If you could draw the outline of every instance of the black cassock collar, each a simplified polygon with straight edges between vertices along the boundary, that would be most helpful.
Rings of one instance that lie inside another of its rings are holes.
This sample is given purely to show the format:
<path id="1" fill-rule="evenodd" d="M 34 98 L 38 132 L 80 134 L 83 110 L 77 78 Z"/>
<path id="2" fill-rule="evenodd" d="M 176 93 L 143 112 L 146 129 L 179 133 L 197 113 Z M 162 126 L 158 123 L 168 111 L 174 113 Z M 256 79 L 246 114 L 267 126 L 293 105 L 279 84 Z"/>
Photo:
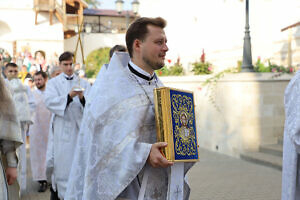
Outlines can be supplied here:
<path id="1" fill-rule="evenodd" d="M 145 80 L 150 81 L 154 78 L 154 74 L 152 77 L 145 76 L 147 75 L 142 74 L 134 69 L 128 62 L 128 64 L 129 70 L 134 74 L 141 78 Z"/>

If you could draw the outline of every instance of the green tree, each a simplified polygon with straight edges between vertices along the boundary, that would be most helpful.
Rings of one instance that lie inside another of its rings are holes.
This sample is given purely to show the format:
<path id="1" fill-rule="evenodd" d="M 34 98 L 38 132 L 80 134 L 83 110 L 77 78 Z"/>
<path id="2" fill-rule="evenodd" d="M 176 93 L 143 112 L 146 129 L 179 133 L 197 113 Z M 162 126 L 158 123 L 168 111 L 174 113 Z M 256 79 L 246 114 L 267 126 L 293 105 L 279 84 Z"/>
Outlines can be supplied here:
<path id="1" fill-rule="evenodd" d="M 103 64 L 108 63 L 109 61 L 109 53 L 110 49 L 109 47 L 105 47 L 93 51 L 87 56 L 86 61 L 86 76 L 89 78 L 95 78 L 97 75 Z"/>
<path id="2" fill-rule="evenodd" d="M 85 1 L 89 6 L 91 8 L 96 8 L 100 7 L 101 4 L 102 3 L 97 0 L 85 0 Z"/>

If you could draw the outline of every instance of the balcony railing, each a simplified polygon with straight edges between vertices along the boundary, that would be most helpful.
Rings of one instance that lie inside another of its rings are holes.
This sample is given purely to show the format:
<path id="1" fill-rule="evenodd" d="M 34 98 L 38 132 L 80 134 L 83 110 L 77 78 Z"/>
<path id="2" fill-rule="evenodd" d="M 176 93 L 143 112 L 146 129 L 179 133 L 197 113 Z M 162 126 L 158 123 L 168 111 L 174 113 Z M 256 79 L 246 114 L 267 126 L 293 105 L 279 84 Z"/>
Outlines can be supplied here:
<path id="1" fill-rule="evenodd" d="M 76 35 L 74 29 L 77 25 L 82 23 L 83 21 L 83 9 L 88 6 L 87 5 L 83 0 L 34 0 L 34 8 L 36 13 L 35 18 L 35 22 L 36 26 L 38 24 L 37 20 L 39 11 L 40 12 L 49 12 L 49 21 L 51 26 L 53 23 L 53 14 L 55 14 L 58 20 L 62 23 L 64 32 L 68 32 L 68 36 Z"/>

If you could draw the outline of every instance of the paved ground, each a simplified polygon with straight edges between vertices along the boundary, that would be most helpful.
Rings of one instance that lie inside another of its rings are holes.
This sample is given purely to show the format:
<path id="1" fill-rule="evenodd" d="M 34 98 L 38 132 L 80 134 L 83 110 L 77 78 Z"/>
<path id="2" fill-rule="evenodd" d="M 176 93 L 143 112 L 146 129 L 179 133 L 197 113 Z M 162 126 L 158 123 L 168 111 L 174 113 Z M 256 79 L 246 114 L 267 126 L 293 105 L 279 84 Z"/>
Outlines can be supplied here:
<path id="1" fill-rule="evenodd" d="M 238 159 L 201 149 L 200 150 L 200 162 L 195 165 L 190 171 L 188 177 L 192 191 L 190 200 L 280 200 L 281 188 L 281 172 L 277 170 L 254 164 Z M 49 190 L 45 193 L 40 193 L 36 192 L 38 189 L 38 184 L 31 181 L 30 163 L 28 159 L 28 170 L 29 176 L 27 182 L 28 189 L 22 198 L 22 200 L 50 200 L 50 195 Z"/>
<path id="2" fill-rule="evenodd" d="M 195 165 L 190 171 L 188 176 L 192 191 L 190 200 L 281 200 L 281 171 L 251 163 L 238 159 L 201 149 L 200 150 L 200 162 Z"/>
<path id="3" fill-rule="evenodd" d="M 26 191 L 22 196 L 21 200 L 50 200 L 50 193 L 49 188 L 45 193 L 41 193 L 37 192 L 39 188 L 39 184 L 38 183 L 33 181 L 32 179 L 31 172 L 30 160 L 29 155 L 29 149 L 27 149 L 27 189 Z"/>

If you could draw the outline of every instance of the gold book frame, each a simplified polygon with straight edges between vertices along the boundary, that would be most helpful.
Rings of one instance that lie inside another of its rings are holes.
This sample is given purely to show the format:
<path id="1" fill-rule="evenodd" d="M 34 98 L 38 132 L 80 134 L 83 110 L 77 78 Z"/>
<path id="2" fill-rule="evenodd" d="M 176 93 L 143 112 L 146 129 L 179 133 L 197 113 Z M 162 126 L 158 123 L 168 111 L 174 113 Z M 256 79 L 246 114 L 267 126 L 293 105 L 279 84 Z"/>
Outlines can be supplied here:
<path id="1" fill-rule="evenodd" d="M 199 162 L 199 154 L 197 133 L 196 126 L 196 119 L 194 118 L 195 137 L 196 143 L 197 159 L 176 159 L 175 160 L 173 131 L 172 120 L 170 90 L 186 93 L 192 94 L 193 100 L 193 107 L 195 108 L 194 102 L 194 96 L 193 92 L 185 90 L 178 89 L 167 87 L 163 87 L 154 89 L 154 93 L 155 115 L 156 124 L 157 138 L 157 142 L 167 142 L 168 146 L 162 149 L 161 148 L 162 155 L 163 153 L 167 160 L 174 162 Z M 193 115 L 195 118 L 195 109 L 193 111 Z"/>

